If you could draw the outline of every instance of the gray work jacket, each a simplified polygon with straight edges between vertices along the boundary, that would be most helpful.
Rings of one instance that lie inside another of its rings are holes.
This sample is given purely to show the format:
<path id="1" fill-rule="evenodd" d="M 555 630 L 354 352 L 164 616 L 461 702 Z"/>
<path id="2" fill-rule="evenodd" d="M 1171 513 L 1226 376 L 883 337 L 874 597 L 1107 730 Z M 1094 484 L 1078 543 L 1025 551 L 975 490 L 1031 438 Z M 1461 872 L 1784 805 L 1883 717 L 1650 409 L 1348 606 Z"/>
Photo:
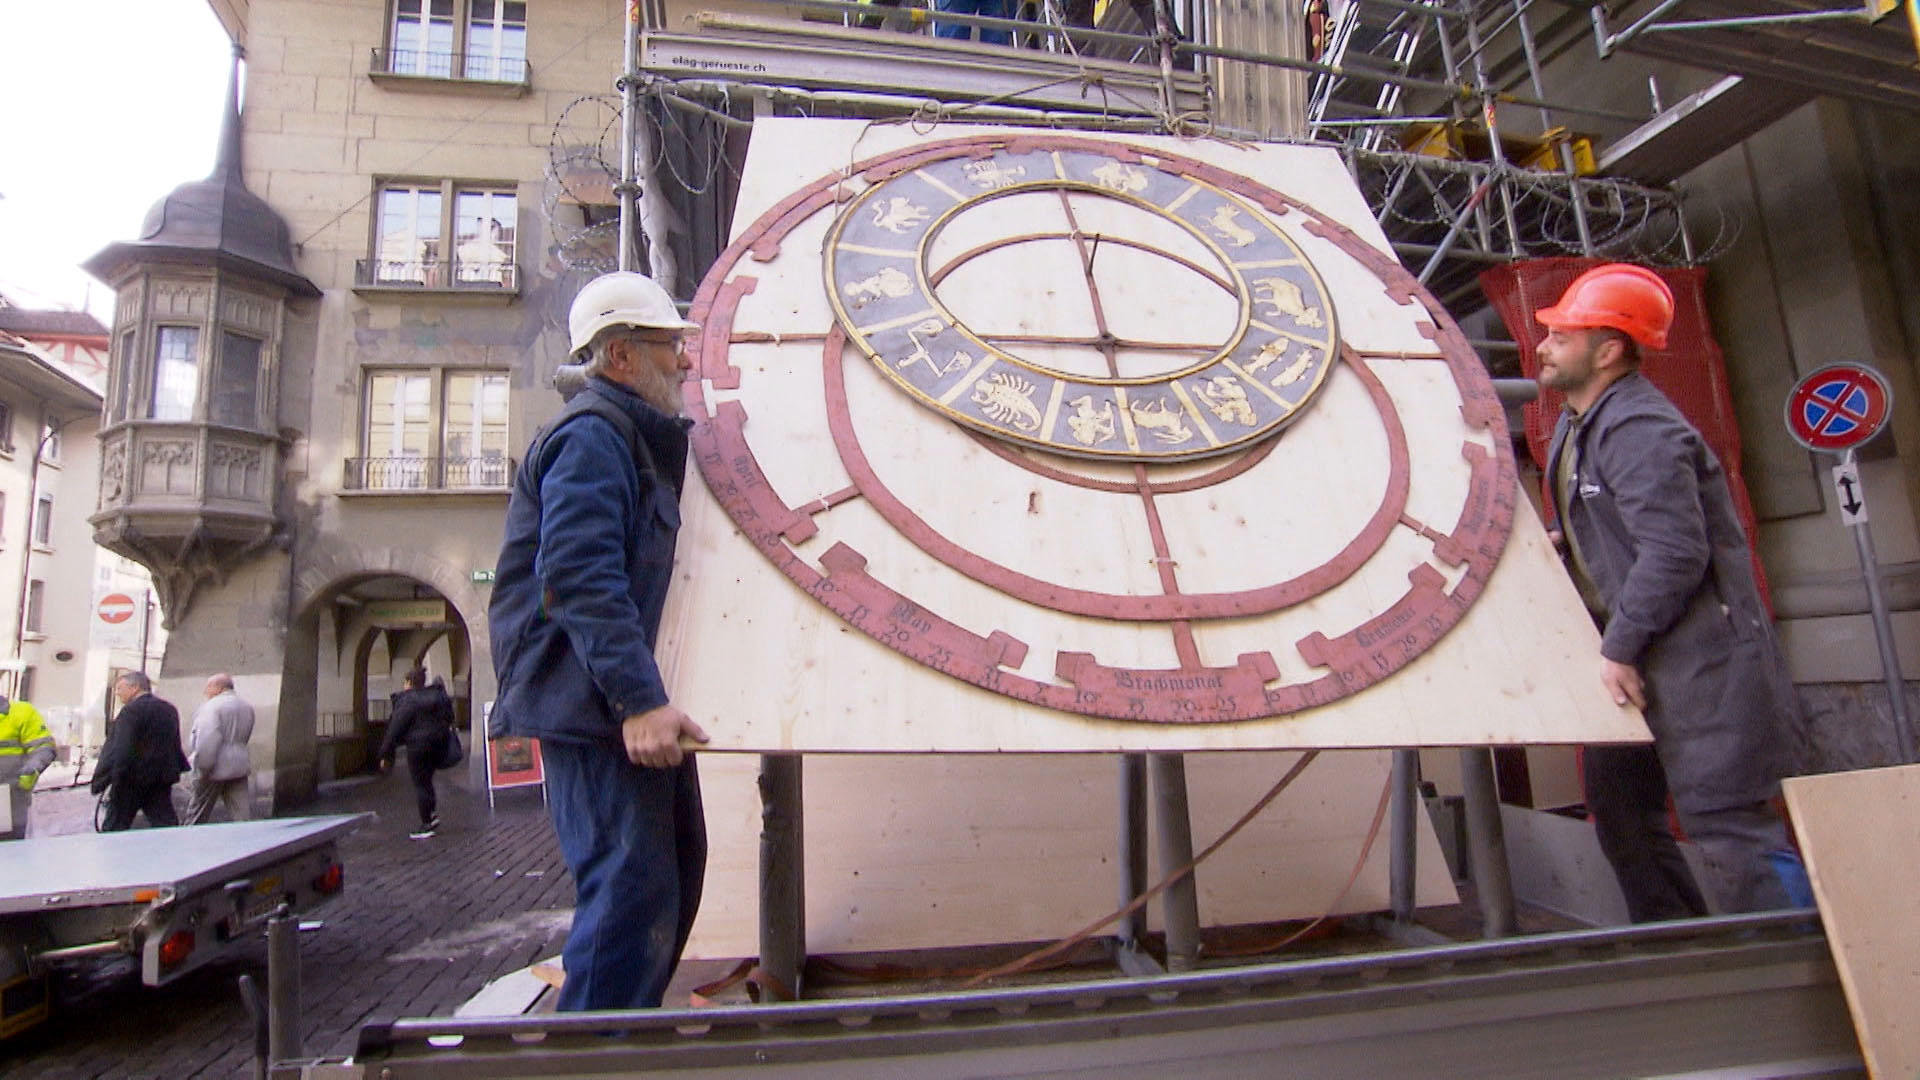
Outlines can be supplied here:
<path id="1" fill-rule="evenodd" d="M 1600 650 L 1607 659 L 1638 665 L 1648 687 L 1647 720 L 1676 802 L 1684 811 L 1711 811 L 1770 798 L 1786 768 L 1786 734 L 1798 725 L 1797 702 L 1753 575 L 1750 551 L 1720 464 L 1694 428 L 1652 384 L 1636 373 L 1610 384 L 1581 419 L 1571 448 L 1572 415 L 1563 411 L 1550 444 L 1547 476 L 1558 477 L 1562 453 L 1575 453 L 1561 526 L 1576 544 L 1607 613 Z"/>

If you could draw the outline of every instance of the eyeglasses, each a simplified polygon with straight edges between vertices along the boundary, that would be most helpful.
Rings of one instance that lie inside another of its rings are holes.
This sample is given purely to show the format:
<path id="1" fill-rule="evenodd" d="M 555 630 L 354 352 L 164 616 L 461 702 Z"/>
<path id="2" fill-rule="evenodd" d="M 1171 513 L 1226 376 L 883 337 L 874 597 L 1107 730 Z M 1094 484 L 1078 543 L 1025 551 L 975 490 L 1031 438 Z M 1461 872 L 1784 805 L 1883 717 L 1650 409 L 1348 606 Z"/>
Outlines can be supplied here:
<path id="1" fill-rule="evenodd" d="M 675 335 L 669 338 L 648 337 L 634 334 L 629 340 L 645 345 L 670 347 L 679 352 L 685 351 L 689 345 L 689 338 L 684 335 Z"/>

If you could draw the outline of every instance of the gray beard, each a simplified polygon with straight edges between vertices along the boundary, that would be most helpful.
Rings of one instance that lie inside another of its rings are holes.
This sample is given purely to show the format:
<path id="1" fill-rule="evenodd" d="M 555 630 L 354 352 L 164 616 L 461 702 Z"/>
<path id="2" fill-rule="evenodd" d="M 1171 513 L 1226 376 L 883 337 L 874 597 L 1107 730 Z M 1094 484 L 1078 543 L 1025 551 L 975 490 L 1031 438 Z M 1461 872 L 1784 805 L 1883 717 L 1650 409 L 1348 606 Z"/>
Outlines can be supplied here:
<path id="1" fill-rule="evenodd" d="M 671 375 L 649 368 L 637 377 L 631 388 L 647 403 L 670 417 L 678 417 L 684 412 L 684 400 L 683 381 L 677 372 Z"/>

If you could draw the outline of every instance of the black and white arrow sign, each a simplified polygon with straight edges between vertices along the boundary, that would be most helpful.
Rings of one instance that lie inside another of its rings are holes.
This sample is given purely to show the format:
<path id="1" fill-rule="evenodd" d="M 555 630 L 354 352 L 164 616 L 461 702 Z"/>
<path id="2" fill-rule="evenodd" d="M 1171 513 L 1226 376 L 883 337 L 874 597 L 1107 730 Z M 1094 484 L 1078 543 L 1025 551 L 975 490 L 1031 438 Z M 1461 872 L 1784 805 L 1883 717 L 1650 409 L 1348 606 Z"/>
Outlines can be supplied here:
<path id="1" fill-rule="evenodd" d="M 1843 523 L 1849 526 L 1864 524 L 1868 519 L 1864 490 L 1859 477 L 1857 463 L 1850 462 L 1834 467 L 1832 471 Z"/>

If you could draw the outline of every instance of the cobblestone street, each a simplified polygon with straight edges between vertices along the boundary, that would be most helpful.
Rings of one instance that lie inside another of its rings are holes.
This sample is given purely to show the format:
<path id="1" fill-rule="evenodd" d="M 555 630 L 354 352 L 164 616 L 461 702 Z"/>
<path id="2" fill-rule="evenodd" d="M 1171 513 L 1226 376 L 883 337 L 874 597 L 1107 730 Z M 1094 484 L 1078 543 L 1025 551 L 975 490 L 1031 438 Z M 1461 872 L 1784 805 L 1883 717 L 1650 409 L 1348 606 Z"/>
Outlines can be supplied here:
<path id="1" fill-rule="evenodd" d="M 571 918 L 572 887 L 536 789 L 502 791 L 490 813 L 483 790 L 470 791 L 462 769 L 439 776 L 441 833 L 428 841 L 407 838 L 415 821 L 410 784 L 402 774 L 329 784 L 303 814 L 374 811 L 379 817 L 340 842 L 348 881 L 343 894 L 308 917 L 323 924 L 301 934 L 303 1047 L 310 1057 L 350 1054 L 359 1025 L 376 1019 L 449 1014 L 490 980 L 559 953 Z M 14 1079 L 235 1077 L 251 1075 L 252 1038 L 235 979 L 249 972 L 265 987 L 265 945 L 262 939 L 240 954 L 157 989 L 142 986 L 134 962 L 122 958 L 59 974 L 54 983 L 54 1017 L 40 1030 L 0 1047 L 0 1074 Z M 92 826 L 94 799 L 82 786 L 38 793 L 34 805 L 35 836 L 84 831 Z"/>

